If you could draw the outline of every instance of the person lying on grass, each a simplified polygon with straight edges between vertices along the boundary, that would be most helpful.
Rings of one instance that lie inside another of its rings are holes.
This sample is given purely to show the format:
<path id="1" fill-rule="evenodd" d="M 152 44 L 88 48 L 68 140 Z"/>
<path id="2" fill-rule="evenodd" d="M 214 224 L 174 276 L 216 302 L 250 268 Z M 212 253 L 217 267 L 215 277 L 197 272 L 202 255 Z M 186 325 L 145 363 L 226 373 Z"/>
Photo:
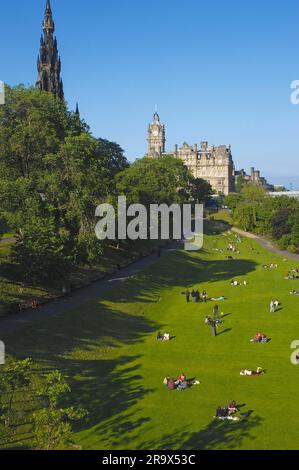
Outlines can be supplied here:
<path id="1" fill-rule="evenodd" d="M 156 336 L 157 341 L 170 341 L 170 334 L 168 333 L 161 334 L 161 332 L 158 332 L 157 337 Z"/>
<path id="2" fill-rule="evenodd" d="M 260 367 L 258 367 L 256 371 L 252 370 L 249 370 L 245 369 L 240 371 L 240 375 L 243 376 L 259 376 L 266 372 Z"/>
<path id="3" fill-rule="evenodd" d="M 214 301 L 223 301 L 227 299 L 223 296 L 221 296 L 216 298 L 214 297 L 213 297 L 209 300 Z"/>
<path id="4" fill-rule="evenodd" d="M 294 290 L 289 293 L 292 295 L 299 295 L 299 291 Z"/>
<path id="5" fill-rule="evenodd" d="M 250 341 L 250 342 L 255 343 L 267 343 L 268 341 L 268 337 L 264 334 L 260 332 L 257 332 L 255 336 Z"/>

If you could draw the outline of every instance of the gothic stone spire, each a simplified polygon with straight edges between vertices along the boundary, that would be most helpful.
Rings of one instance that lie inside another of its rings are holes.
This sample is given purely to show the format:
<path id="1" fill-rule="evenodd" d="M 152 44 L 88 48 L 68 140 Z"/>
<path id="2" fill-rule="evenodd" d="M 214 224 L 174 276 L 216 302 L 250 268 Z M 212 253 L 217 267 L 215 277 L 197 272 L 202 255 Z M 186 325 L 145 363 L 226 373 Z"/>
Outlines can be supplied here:
<path id="1" fill-rule="evenodd" d="M 38 70 L 38 79 L 36 85 L 38 89 L 50 92 L 62 100 L 64 99 L 63 83 L 60 76 L 61 68 L 61 62 L 59 57 L 56 37 L 54 37 L 55 26 L 52 15 L 50 0 L 47 0 L 45 14 L 43 24 L 43 32 L 40 43 L 40 49 L 37 66 Z"/>

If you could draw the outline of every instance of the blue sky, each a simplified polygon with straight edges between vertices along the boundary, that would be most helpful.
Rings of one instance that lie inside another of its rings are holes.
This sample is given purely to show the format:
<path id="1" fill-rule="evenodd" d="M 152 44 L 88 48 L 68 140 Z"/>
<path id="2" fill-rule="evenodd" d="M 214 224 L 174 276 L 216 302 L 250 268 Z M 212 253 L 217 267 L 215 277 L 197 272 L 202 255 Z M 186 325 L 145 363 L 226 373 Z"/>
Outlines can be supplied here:
<path id="1" fill-rule="evenodd" d="M 82 116 L 90 123 L 93 134 L 118 142 L 125 150 L 127 157 L 132 160 L 146 153 L 146 130 L 157 103 L 162 121 L 166 124 L 167 149 L 172 149 L 175 143 L 208 141 L 214 144 L 231 144 L 236 168 L 256 166 L 268 177 L 286 178 L 286 185 L 291 177 L 299 179 L 299 107 L 290 103 L 290 83 L 299 78 L 299 0 L 253 0 L 249 1 L 225 0 L 204 1 L 198 0 L 51 0 L 60 54 L 62 59 L 62 69 L 66 98 L 73 109 L 78 99 Z M 45 0 L 13 0 L 1 4 L 1 35 L 2 39 L 0 71 L 0 79 L 12 85 L 22 82 L 32 84 L 36 82 L 36 64 Z"/>

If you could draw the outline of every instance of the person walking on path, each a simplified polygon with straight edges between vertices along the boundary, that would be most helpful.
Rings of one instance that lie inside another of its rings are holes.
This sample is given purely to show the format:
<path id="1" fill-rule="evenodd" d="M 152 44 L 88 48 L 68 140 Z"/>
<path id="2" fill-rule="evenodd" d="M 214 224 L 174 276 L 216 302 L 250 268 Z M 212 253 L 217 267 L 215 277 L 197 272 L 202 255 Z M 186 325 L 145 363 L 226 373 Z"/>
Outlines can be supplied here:
<path id="1" fill-rule="evenodd" d="M 186 300 L 188 304 L 190 301 L 190 292 L 187 288 L 186 295 Z"/>
<path id="2" fill-rule="evenodd" d="M 271 300 L 270 305 L 270 313 L 275 313 L 275 304 L 273 300 Z"/>

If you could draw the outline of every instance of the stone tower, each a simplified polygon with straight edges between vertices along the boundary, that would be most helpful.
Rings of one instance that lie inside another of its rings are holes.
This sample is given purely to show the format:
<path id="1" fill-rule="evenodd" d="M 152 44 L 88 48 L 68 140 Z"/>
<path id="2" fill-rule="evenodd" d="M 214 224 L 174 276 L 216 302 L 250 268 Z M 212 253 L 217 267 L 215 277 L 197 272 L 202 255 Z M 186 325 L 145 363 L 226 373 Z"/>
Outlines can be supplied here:
<path id="1" fill-rule="evenodd" d="M 148 157 L 157 157 L 162 155 L 165 151 L 165 141 L 166 143 L 165 134 L 165 126 L 161 124 L 159 114 L 156 111 L 153 118 L 153 122 L 149 125 L 148 130 Z"/>
<path id="2" fill-rule="evenodd" d="M 54 36 L 55 25 L 53 20 L 50 2 L 50 0 L 47 0 L 45 14 L 43 24 L 43 33 L 40 42 L 40 50 L 37 63 L 38 73 L 38 79 L 36 85 L 38 89 L 50 92 L 62 100 L 64 99 L 63 83 L 60 75 L 61 71 L 61 61 L 58 53 L 57 40 Z"/>

